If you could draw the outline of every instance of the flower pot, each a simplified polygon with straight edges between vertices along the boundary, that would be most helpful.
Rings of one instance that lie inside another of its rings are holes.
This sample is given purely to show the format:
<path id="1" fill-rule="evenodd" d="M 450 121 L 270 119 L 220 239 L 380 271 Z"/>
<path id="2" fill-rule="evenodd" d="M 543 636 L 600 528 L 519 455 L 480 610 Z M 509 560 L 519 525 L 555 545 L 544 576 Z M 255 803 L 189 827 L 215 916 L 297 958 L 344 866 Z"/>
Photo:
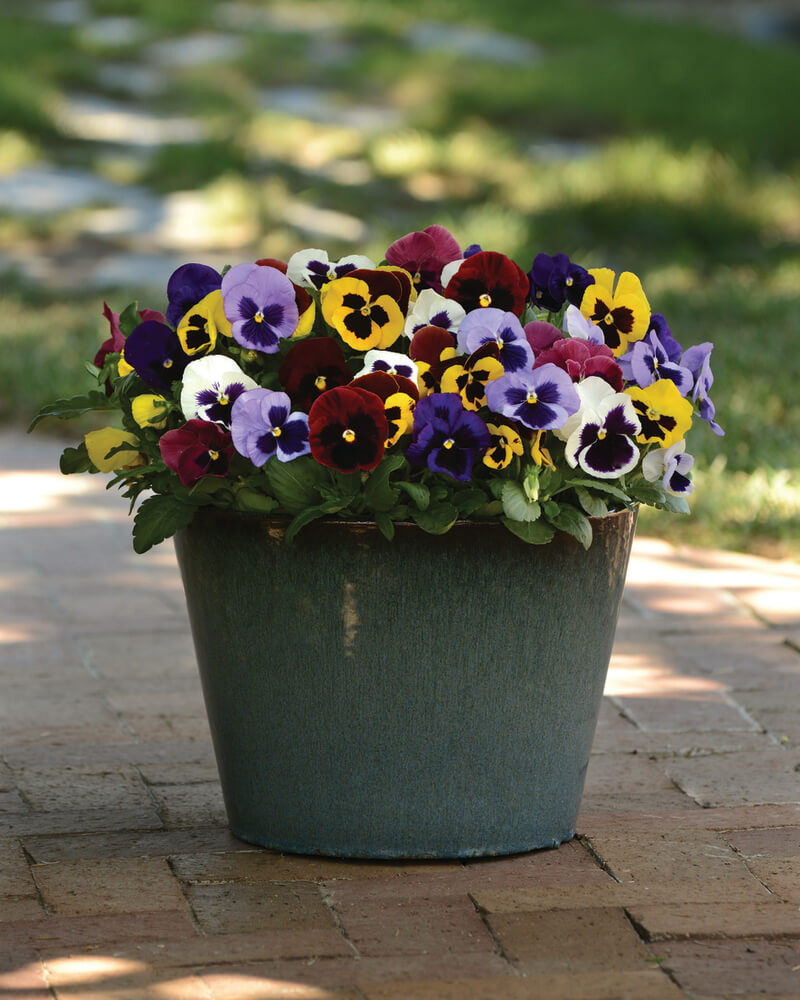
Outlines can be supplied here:
<path id="1" fill-rule="evenodd" d="M 615 630 L 636 518 L 629 510 L 593 521 L 594 541 L 587 552 L 566 534 L 541 547 L 523 544 L 497 522 L 459 522 L 445 535 L 433 537 L 411 524 L 398 524 L 391 544 L 370 524 L 321 520 L 305 528 L 290 547 L 281 542 L 287 521 L 204 509 L 175 538 L 230 827 L 237 836 L 252 843 L 294 853 L 376 858 L 459 857 L 504 854 L 555 846 L 573 836 Z"/>

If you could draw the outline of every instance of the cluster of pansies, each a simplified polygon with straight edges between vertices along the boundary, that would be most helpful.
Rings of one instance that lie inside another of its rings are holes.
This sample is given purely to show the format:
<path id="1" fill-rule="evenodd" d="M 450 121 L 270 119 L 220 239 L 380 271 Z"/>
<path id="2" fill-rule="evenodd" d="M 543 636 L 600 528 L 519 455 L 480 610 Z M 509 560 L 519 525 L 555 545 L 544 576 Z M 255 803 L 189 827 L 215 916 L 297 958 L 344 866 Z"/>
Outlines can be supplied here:
<path id="1" fill-rule="evenodd" d="M 111 334 L 93 360 L 98 389 L 44 408 L 39 416 L 71 417 L 92 410 L 118 410 L 122 426 L 93 431 L 61 458 L 63 471 L 109 471 L 132 501 L 147 491 L 136 518 L 133 542 L 141 551 L 187 524 L 200 505 L 290 516 L 289 537 L 316 517 L 373 519 L 389 539 L 398 520 L 415 520 L 425 531 L 443 533 L 459 518 L 498 518 L 526 542 L 547 542 L 559 528 L 590 544 L 590 517 L 639 503 L 686 511 L 693 461 L 684 446 L 695 415 L 720 434 L 711 397 L 710 344 L 682 348 L 660 313 L 653 313 L 640 281 L 633 273 L 584 268 L 562 253 L 536 255 L 527 273 L 505 254 L 472 245 L 463 250 L 446 228 L 434 225 L 393 242 L 380 263 L 357 254 L 332 261 L 323 249 L 300 250 L 287 261 L 263 259 L 223 270 L 190 262 L 169 277 L 165 313 L 130 306 L 119 316 L 105 306 Z"/>

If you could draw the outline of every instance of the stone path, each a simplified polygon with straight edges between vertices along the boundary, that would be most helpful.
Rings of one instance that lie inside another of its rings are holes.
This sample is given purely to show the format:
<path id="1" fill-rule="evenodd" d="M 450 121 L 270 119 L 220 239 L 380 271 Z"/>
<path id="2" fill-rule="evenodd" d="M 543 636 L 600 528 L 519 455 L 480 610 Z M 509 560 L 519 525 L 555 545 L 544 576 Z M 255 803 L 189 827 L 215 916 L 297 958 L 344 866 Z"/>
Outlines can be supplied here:
<path id="1" fill-rule="evenodd" d="M 468 863 L 370 863 L 283 856 L 239 843 L 227 831 L 173 553 L 167 545 L 142 557 L 132 554 L 124 503 L 91 477 L 64 478 L 55 472 L 59 443 L 5 433 L 0 438 L 0 992 L 2 1000 L 476 1000 L 667 1000 L 671 998 L 800 997 L 800 566 L 725 553 L 678 548 L 645 537 L 637 540 L 576 840 L 556 850 Z"/>

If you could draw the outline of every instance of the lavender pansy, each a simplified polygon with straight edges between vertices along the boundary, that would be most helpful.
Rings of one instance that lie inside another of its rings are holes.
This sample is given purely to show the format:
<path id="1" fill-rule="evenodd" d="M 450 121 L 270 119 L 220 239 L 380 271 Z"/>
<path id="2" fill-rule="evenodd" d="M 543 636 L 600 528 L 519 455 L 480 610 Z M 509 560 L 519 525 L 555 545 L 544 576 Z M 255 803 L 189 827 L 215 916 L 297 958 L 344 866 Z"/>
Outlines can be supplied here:
<path id="1" fill-rule="evenodd" d="M 545 364 L 538 369 L 506 374 L 486 385 L 486 397 L 488 406 L 494 411 L 517 421 L 530 430 L 537 431 L 561 427 L 580 406 L 580 398 L 569 375 L 554 364 Z"/>
<path id="2" fill-rule="evenodd" d="M 671 359 L 669 348 L 676 342 L 670 337 L 665 346 L 655 331 L 651 330 L 644 339 L 633 344 L 627 353 L 616 359 L 627 382 L 634 382 L 643 389 L 660 379 L 668 379 L 674 383 L 682 395 L 686 395 L 692 388 L 694 381 L 691 370 Z"/>
<path id="3" fill-rule="evenodd" d="M 681 363 L 690 370 L 695 381 L 692 393 L 692 400 L 698 407 L 701 418 L 707 421 L 715 434 L 723 437 L 725 432 L 715 420 L 715 407 L 710 397 L 709 392 L 714 380 L 710 365 L 710 357 L 713 345 L 707 342 L 687 349 L 682 356 Z"/>
<path id="4" fill-rule="evenodd" d="M 446 393 L 433 393 L 420 400 L 415 409 L 412 442 L 405 454 L 411 465 L 424 466 L 434 472 L 443 472 L 459 481 L 470 482 L 474 462 L 481 458 L 491 444 L 491 436 L 486 424 L 477 414 L 465 410 L 458 394 Z"/>
<path id="5" fill-rule="evenodd" d="M 286 393 L 259 388 L 254 388 L 240 395 L 233 405 L 231 417 L 231 433 L 235 449 L 259 468 L 275 455 L 283 463 L 310 453 L 307 413 L 291 412 L 291 400 Z"/>
<path id="6" fill-rule="evenodd" d="M 218 355 L 209 355 L 191 362 L 185 370 L 180 400 L 181 408 L 187 420 L 198 419 L 219 423 L 226 428 L 230 426 L 232 406 L 245 391 L 256 388 L 257 383 L 243 372 L 234 360 Z"/>
<path id="7" fill-rule="evenodd" d="M 569 305 L 565 312 L 563 320 L 563 329 L 570 337 L 582 339 L 598 344 L 605 344 L 605 340 L 601 329 L 582 314 L 579 308 L 573 305 Z"/>
<path id="8" fill-rule="evenodd" d="M 299 315 L 293 283 L 281 272 L 273 267 L 254 264 L 240 264 L 228 271 L 221 282 L 225 314 L 232 326 L 232 335 L 237 342 L 246 348 L 271 354 L 278 352 L 280 339 L 291 337 L 298 325 Z"/>
<path id="9" fill-rule="evenodd" d="M 486 344 L 497 344 L 499 351 L 499 359 L 506 373 L 531 369 L 534 362 L 534 354 L 519 319 L 513 313 L 490 307 L 471 311 L 461 323 L 458 333 L 458 346 L 461 351 L 468 354 L 473 354 Z"/>
<path id="10" fill-rule="evenodd" d="M 662 485 L 667 492 L 676 496 L 688 496 L 694 489 L 694 484 L 688 476 L 694 464 L 694 458 L 685 452 L 686 441 L 682 439 L 666 449 L 656 449 L 645 455 L 642 461 L 642 473 L 645 479 L 654 482 L 661 478 Z"/>

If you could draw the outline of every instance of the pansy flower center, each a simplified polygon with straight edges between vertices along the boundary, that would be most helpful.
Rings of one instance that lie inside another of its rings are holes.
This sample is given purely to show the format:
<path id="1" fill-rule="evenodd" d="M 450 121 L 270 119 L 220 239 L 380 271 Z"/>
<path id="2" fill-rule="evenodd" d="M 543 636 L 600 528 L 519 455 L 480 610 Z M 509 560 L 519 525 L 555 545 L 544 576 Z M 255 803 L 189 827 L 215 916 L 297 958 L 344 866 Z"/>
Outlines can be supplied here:
<path id="1" fill-rule="evenodd" d="M 360 310 L 361 315 L 365 317 L 370 315 L 371 311 L 371 307 L 368 305 L 364 305 Z"/>
<path id="2" fill-rule="evenodd" d="M 603 440 L 607 437 L 607 432 L 604 428 L 600 428 L 597 433 L 597 439 L 599 440 Z"/>
<path id="3" fill-rule="evenodd" d="M 273 436 L 277 438 L 281 436 L 282 430 L 280 427 L 274 427 L 276 428 L 272 428 L 272 432 Z"/>
<path id="4" fill-rule="evenodd" d="M 173 360 L 170 358 L 165 358 L 163 362 L 163 367 L 168 369 L 172 367 L 173 365 Z"/>
<path id="5" fill-rule="evenodd" d="M 483 292 L 479 297 L 479 305 L 482 307 L 487 307 L 491 306 L 492 301 L 492 297 L 489 293 Z"/>
<path id="6" fill-rule="evenodd" d="M 211 448 L 208 452 L 209 458 L 214 462 L 219 459 L 219 452 Z"/>
<path id="7" fill-rule="evenodd" d="M 218 401 L 219 405 L 225 406 L 229 404 L 229 398 L 225 393 L 221 393 L 218 397 Z"/>
<path id="8" fill-rule="evenodd" d="M 443 443 L 443 447 L 448 450 L 452 449 L 455 443 L 453 438 L 447 438 Z"/>
<path id="9" fill-rule="evenodd" d="M 259 310 L 255 314 L 253 318 L 256 323 L 262 323 L 264 319 L 263 311 Z"/>
<path id="10" fill-rule="evenodd" d="M 354 442 L 356 438 L 356 433 L 352 429 L 348 428 L 343 431 L 342 436 L 343 440 L 348 443 Z"/>
<path id="11" fill-rule="evenodd" d="M 657 422 L 660 420 L 661 414 L 657 410 L 652 407 L 648 407 L 646 414 L 647 418 L 652 421 Z"/>
<path id="12" fill-rule="evenodd" d="M 314 387 L 320 391 L 324 391 L 327 386 L 327 378 L 323 375 L 318 375 L 314 382 Z"/>
<path id="13" fill-rule="evenodd" d="M 420 282 L 422 277 L 419 271 L 417 271 L 413 276 L 413 283 L 417 286 Z"/>
<path id="14" fill-rule="evenodd" d="M 567 287 L 571 287 L 574 283 L 574 279 L 570 276 L 569 276 L 565 279 L 565 283 Z"/>
<path id="15" fill-rule="evenodd" d="M 526 400 L 529 405 L 534 405 L 538 402 L 538 398 L 535 392 L 531 390 L 528 393 Z"/>
<path id="16" fill-rule="evenodd" d="M 613 315 L 609 310 L 604 317 L 603 320 L 607 325 L 611 325 L 614 323 L 614 319 Z"/>

